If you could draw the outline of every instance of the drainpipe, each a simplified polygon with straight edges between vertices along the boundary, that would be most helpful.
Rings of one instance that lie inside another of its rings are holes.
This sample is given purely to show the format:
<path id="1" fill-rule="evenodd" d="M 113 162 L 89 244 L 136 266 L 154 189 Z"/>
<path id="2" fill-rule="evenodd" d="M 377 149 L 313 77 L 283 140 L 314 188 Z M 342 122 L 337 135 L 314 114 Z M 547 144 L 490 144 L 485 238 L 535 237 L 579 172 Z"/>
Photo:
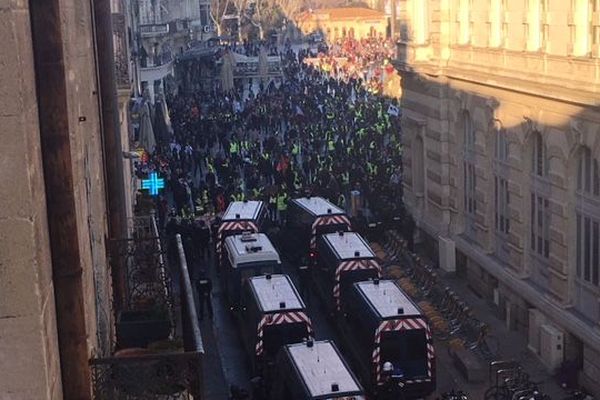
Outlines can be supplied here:
<path id="1" fill-rule="evenodd" d="M 50 242 L 59 350 L 64 399 L 91 400 L 91 376 L 88 364 L 88 353 L 82 278 L 82 269 L 75 208 L 74 177 L 71 153 L 70 131 L 67 101 L 67 87 L 64 60 L 62 26 L 60 0 L 29 0 L 32 34 L 33 53 L 35 65 L 36 86 L 44 178 L 47 207 L 48 229 Z"/>
<path id="2" fill-rule="evenodd" d="M 108 217 L 109 239 L 127 238 L 127 217 L 124 188 L 123 161 L 117 94 L 114 51 L 113 46 L 112 15 L 110 4 L 110 0 L 90 0 L 93 17 L 92 21 L 97 72 L 99 99 L 101 120 L 101 135 L 103 147 L 104 165 L 104 171 Z M 122 264 L 123 260 L 115 259 L 111 268 L 113 293 L 115 310 L 120 310 L 123 303 L 125 287 Z"/>

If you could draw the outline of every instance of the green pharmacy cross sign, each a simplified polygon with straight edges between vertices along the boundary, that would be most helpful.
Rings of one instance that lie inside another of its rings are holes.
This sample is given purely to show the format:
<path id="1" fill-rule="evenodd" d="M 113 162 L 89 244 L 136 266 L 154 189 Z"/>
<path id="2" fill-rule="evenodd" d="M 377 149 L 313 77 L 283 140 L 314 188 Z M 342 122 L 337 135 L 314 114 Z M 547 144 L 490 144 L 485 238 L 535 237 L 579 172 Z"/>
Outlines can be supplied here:
<path id="1" fill-rule="evenodd" d="M 149 179 L 142 179 L 142 189 L 147 189 L 151 195 L 155 196 L 159 194 L 159 189 L 164 189 L 165 185 L 163 178 L 159 178 L 156 172 L 152 172 L 149 177 Z"/>

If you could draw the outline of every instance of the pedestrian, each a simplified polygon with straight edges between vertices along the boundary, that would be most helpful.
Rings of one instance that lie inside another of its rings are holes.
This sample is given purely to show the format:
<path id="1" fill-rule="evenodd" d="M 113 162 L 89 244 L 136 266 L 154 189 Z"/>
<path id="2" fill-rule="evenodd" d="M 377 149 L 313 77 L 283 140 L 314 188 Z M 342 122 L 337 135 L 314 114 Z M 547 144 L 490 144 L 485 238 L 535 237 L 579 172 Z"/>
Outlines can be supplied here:
<path id="1" fill-rule="evenodd" d="M 202 321 L 204 317 L 204 313 L 205 305 L 207 310 L 209 318 L 212 320 L 213 318 L 213 310 L 211 297 L 212 293 L 212 283 L 210 278 L 209 278 L 203 269 L 200 273 L 200 277 L 197 283 L 197 288 L 199 295 L 199 320 Z"/>

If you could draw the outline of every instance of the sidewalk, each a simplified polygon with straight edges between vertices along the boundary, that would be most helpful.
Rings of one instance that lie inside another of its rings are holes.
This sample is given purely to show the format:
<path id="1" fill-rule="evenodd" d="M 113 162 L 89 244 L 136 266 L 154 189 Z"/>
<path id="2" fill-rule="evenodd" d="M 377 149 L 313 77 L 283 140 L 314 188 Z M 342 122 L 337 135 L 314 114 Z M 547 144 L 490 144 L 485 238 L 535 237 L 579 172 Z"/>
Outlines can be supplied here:
<path id="1" fill-rule="evenodd" d="M 228 400 L 228 386 L 226 383 L 221 362 L 221 358 L 218 350 L 217 343 L 213 327 L 210 320 L 205 320 L 200 324 L 205 352 L 203 363 L 203 399 Z"/>
<path id="2" fill-rule="evenodd" d="M 477 296 L 468 286 L 465 280 L 452 274 L 440 274 L 441 281 L 448 286 L 468 304 L 477 318 L 491 327 L 490 332 L 498 341 L 498 360 L 516 360 L 530 376 L 530 380 L 538 385 L 541 392 L 548 395 L 553 399 L 561 399 L 567 396 L 568 392 L 564 391 L 543 365 L 536 355 L 527 350 L 527 338 L 517 332 L 508 330 L 504 322 L 497 318 L 491 306 L 483 299 Z M 467 384 L 470 394 L 476 399 L 483 398 L 483 393 L 489 384 L 480 385 Z"/>

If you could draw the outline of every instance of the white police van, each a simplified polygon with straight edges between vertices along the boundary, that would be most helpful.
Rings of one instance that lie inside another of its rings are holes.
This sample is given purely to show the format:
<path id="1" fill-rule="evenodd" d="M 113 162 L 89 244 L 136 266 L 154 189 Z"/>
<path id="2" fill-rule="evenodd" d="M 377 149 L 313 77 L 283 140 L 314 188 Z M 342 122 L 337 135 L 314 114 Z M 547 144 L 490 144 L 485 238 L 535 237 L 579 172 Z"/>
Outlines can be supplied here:
<path id="1" fill-rule="evenodd" d="M 276 369 L 278 375 L 274 381 L 270 399 L 275 400 L 303 400 L 310 399 L 365 400 L 363 389 L 332 341 L 308 341 L 304 343 L 285 345 L 278 357 Z"/>
<path id="2" fill-rule="evenodd" d="M 325 234 L 319 237 L 317 241 L 317 262 L 312 275 L 317 293 L 326 305 L 329 311 L 339 311 L 343 299 L 353 283 L 356 282 L 380 277 L 380 267 L 373 252 L 363 238 L 357 232 L 338 232 Z"/>
<path id="3" fill-rule="evenodd" d="M 224 243 L 223 278 L 222 283 L 224 287 L 225 295 L 227 302 L 232 310 L 239 308 L 242 288 L 245 281 L 254 276 L 266 274 L 271 274 L 280 272 L 281 268 L 281 261 L 278 253 L 269 239 L 264 233 L 251 233 L 247 232 L 240 235 L 227 236 Z"/>
<path id="4" fill-rule="evenodd" d="M 243 289 L 242 306 L 237 315 L 245 348 L 252 361 L 254 372 L 264 376 L 270 374 L 276 355 L 283 345 L 300 342 L 307 340 L 313 337 L 312 323 L 306 312 L 305 305 L 289 276 L 282 274 L 268 274 L 249 278 Z"/>
<path id="5" fill-rule="evenodd" d="M 424 398 L 435 390 L 435 354 L 430 327 L 427 320 L 418 307 L 401 289 L 393 280 L 371 280 L 354 283 L 344 300 L 342 307 L 343 314 L 337 319 L 340 335 L 360 378 L 366 388 L 375 393 L 390 392 L 403 395 L 407 398 Z"/>
<path id="6" fill-rule="evenodd" d="M 238 201 L 230 203 L 223 215 L 218 228 L 216 240 L 216 262 L 219 273 L 222 265 L 223 259 L 222 249 L 225 238 L 229 236 L 246 232 L 253 232 L 255 233 L 262 232 L 267 219 L 267 209 L 263 201 Z"/>
<path id="7" fill-rule="evenodd" d="M 321 197 L 305 197 L 291 200 L 288 204 L 288 210 L 286 232 L 286 239 L 283 245 L 285 250 L 285 254 L 293 261 L 297 262 L 305 257 L 313 261 L 316 259 L 316 244 L 318 236 L 327 233 L 342 231 L 349 231 L 351 228 L 351 223 L 345 211 Z"/>

